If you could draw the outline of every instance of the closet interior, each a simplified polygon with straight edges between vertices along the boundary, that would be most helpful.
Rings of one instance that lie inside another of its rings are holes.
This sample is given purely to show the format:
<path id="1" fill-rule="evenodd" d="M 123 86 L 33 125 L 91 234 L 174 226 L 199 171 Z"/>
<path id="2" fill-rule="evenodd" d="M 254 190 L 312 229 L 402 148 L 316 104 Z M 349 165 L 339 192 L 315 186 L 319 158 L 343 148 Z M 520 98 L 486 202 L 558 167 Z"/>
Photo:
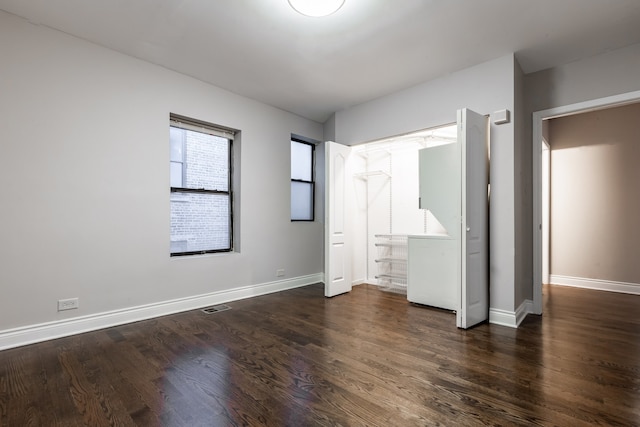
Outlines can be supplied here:
<path id="1" fill-rule="evenodd" d="M 420 209 L 419 201 L 420 183 L 419 160 L 419 150 L 440 145 L 455 143 L 457 139 L 457 126 L 451 125 L 386 139 L 355 146 L 350 157 L 353 176 L 353 222 L 354 226 L 353 241 L 353 276 L 356 282 L 364 282 L 379 285 L 384 290 L 401 293 L 407 293 L 408 236 L 414 235 L 437 234 L 443 232 L 442 226 L 429 210 Z"/>

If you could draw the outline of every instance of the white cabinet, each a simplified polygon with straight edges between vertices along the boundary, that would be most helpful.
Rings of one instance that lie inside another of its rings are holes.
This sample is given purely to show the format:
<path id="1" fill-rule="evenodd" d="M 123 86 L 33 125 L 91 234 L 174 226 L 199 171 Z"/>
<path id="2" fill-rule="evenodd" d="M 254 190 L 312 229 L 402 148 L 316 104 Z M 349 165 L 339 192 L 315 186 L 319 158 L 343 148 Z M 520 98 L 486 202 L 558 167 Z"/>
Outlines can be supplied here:
<path id="1" fill-rule="evenodd" d="M 457 310 L 457 298 L 459 278 L 459 269 L 457 263 L 459 246 L 455 240 L 446 236 L 408 236 L 408 278 L 407 299 L 411 302 L 419 303 L 450 310 Z"/>
<path id="2" fill-rule="evenodd" d="M 429 210 L 427 235 L 419 236 L 410 236 L 408 240 L 408 301 L 450 310 L 458 310 L 461 267 L 460 263 L 461 207 L 461 186 L 462 180 L 461 169 L 462 165 L 460 144 L 456 141 L 419 150 L 420 208 Z M 441 235 L 428 235 L 437 228 Z"/>

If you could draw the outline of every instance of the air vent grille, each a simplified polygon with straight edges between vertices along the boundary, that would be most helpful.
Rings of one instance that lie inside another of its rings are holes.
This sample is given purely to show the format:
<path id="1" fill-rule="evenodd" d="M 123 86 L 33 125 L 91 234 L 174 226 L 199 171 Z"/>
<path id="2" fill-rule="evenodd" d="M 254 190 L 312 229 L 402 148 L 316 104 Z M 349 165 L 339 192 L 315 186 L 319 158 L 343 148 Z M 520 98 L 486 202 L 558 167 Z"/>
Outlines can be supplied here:
<path id="1" fill-rule="evenodd" d="M 212 306 L 201 309 L 201 311 L 207 314 L 211 314 L 231 309 L 231 307 L 227 305 L 223 304 L 220 305 Z"/>

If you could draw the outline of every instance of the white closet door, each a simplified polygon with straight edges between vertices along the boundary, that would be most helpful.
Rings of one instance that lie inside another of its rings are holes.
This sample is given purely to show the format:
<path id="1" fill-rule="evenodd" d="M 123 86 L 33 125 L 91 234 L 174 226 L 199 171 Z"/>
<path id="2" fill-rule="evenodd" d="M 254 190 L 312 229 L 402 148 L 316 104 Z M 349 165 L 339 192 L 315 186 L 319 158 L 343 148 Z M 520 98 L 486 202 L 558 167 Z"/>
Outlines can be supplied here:
<path id="1" fill-rule="evenodd" d="M 489 295 L 488 250 L 488 135 L 487 118 L 468 109 L 458 110 L 458 141 L 461 147 L 463 164 L 462 171 L 462 248 L 461 252 L 462 270 L 460 300 L 460 308 L 457 312 L 456 323 L 459 328 L 468 328 L 488 319 Z"/>
<path id="2" fill-rule="evenodd" d="M 351 188 L 350 183 L 352 179 L 349 169 L 349 159 L 351 148 L 334 142 L 325 142 L 326 165 L 325 210 L 326 214 L 325 223 L 325 296 L 329 297 L 352 291 L 352 275 L 351 268 L 352 262 L 351 245 L 350 214 Z"/>

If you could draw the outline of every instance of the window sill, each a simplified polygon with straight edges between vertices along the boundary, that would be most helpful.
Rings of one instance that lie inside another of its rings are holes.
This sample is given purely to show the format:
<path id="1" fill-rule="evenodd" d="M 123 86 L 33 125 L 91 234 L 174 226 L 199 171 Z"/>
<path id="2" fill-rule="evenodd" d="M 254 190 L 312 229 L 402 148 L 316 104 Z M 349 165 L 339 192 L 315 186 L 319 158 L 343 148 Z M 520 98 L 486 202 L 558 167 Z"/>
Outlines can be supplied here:
<path id="1" fill-rule="evenodd" d="M 215 257 L 226 257 L 231 256 L 240 255 L 240 252 L 236 251 L 232 251 L 228 252 L 217 252 L 213 253 L 195 254 L 189 255 L 173 256 L 169 255 L 171 260 L 190 259 L 210 258 Z"/>

